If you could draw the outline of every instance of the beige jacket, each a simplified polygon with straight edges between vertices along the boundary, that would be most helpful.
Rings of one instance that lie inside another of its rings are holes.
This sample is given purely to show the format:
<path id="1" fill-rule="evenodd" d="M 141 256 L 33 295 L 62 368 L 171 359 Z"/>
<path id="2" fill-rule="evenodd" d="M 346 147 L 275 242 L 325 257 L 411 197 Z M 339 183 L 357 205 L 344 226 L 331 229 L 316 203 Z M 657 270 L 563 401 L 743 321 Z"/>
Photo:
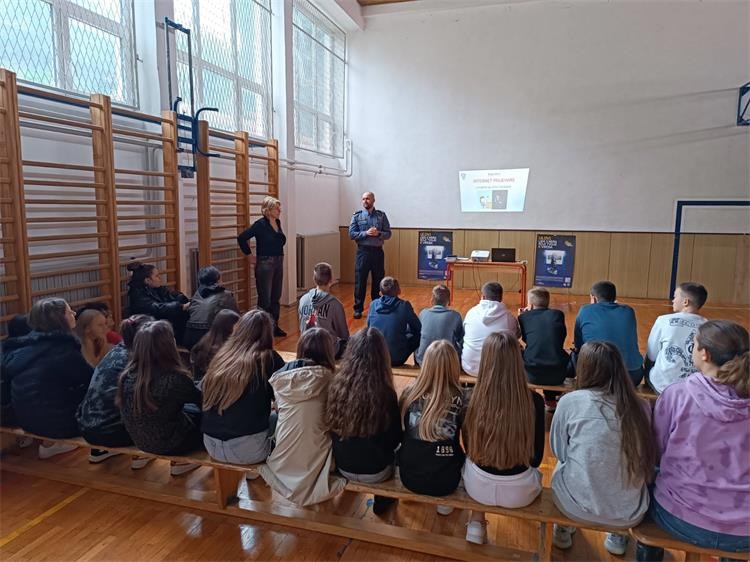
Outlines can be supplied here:
<path id="1" fill-rule="evenodd" d="M 287 499 L 301 506 L 311 505 L 325 501 L 341 492 L 346 484 L 345 479 L 331 474 L 334 468 L 330 437 L 324 425 L 324 414 L 328 389 L 333 373 L 324 367 L 307 364 L 301 359 L 291 362 L 271 377 L 270 383 L 273 388 L 278 409 L 278 421 L 276 429 L 276 446 L 264 465 L 260 466 L 260 472 L 265 481 L 277 492 Z"/>

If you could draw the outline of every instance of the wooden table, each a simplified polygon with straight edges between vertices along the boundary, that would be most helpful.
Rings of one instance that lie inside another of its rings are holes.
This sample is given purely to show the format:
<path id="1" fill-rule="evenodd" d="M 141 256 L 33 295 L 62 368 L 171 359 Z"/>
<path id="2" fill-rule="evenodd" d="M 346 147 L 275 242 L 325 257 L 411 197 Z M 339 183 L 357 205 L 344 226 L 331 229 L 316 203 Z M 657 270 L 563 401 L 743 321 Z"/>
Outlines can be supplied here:
<path id="1" fill-rule="evenodd" d="M 453 298 L 453 271 L 462 269 L 483 271 L 492 270 L 515 269 L 520 273 L 521 285 L 519 292 L 521 296 L 521 308 L 527 307 L 527 267 L 526 262 L 486 262 L 464 261 L 447 262 L 447 286 L 451 292 L 451 302 Z"/>

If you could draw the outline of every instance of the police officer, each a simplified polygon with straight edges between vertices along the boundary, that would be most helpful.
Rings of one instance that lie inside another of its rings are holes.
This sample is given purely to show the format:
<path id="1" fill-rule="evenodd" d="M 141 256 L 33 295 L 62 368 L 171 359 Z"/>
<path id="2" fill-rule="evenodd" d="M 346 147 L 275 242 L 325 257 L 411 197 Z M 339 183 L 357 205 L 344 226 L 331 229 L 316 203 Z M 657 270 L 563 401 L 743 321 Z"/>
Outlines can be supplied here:
<path id="1" fill-rule="evenodd" d="M 361 319 L 363 309 L 368 277 L 372 272 L 371 289 L 371 300 L 379 299 L 379 285 L 384 276 L 384 256 L 383 247 L 384 241 L 391 237 L 391 228 L 385 212 L 374 209 L 375 197 L 373 192 L 365 192 L 362 196 L 362 203 L 363 209 L 353 214 L 349 228 L 350 239 L 356 241 L 358 246 L 355 262 L 354 319 Z"/>

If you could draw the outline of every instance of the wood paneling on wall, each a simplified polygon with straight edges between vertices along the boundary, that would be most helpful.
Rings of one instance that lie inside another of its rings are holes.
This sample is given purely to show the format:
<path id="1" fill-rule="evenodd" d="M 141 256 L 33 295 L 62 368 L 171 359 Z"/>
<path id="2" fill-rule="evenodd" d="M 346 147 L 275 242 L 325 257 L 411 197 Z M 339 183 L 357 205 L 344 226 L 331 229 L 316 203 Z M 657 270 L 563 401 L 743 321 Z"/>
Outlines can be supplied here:
<path id="1" fill-rule="evenodd" d="M 587 294 L 593 282 L 604 279 L 612 280 L 618 286 L 618 293 L 621 297 L 668 299 L 674 235 L 667 233 L 578 232 L 543 232 L 549 234 L 572 234 L 576 236 L 576 254 L 573 286 L 570 290 L 552 289 L 555 293 Z M 703 283 L 709 292 L 709 302 L 713 304 L 750 304 L 750 235 L 682 234 L 677 282 L 691 280 Z M 517 260 L 527 260 L 529 289 L 533 283 L 536 231 L 486 230 L 454 229 L 454 254 L 467 256 L 473 249 L 488 249 L 494 247 L 516 247 Z M 417 280 L 417 240 L 419 229 L 394 229 L 392 238 L 385 245 L 386 273 L 398 278 L 402 285 L 432 285 L 433 281 Z M 499 280 L 507 291 L 518 290 L 519 277 L 511 273 L 477 273 L 463 272 L 456 275 L 456 288 L 478 289 L 486 280 Z M 346 227 L 341 227 L 341 268 L 340 277 L 343 282 L 353 282 L 356 245 L 349 239 Z"/>

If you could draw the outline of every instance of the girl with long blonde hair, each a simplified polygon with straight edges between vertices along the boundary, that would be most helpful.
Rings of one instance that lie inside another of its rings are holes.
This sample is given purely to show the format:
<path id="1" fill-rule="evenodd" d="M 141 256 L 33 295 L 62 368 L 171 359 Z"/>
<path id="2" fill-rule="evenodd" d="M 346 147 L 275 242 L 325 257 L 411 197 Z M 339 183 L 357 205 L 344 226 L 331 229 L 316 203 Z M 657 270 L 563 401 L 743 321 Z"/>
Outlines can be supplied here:
<path id="1" fill-rule="evenodd" d="M 398 453 L 400 478 L 405 487 L 416 493 L 443 497 L 455 491 L 460 481 L 465 455 L 459 438 L 467 402 L 459 382 L 461 370 L 459 356 L 453 344 L 442 338 L 431 343 L 424 353 L 420 373 L 416 381 L 405 389 L 401 395 L 400 408 L 404 432 L 402 443 Z M 438 506 L 438 514 L 449 514 L 452 508 Z"/>
<path id="2" fill-rule="evenodd" d="M 204 443 L 210 456 L 217 460 L 239 464 L 251 464 L 263 462 L 271 451 L 277 416 L 270 411 L 274 393 L 269 384 L 270 376 L 285 364 L 280 355 L 273 350 L 273 324 L 271 316 L 262 310 L 251 310 L 243 315 L 235 325 L 232 334 L 210 363 L 206 374 L 202 381 L 203 405 L 202 430 L 204 434 Z"/>
<path id="3" fill-rule="evenodd" d="M 468 452 L 463 474 L 466 491 L 476 501 L 489 505 L 515 508 L 529 505 L 541 491 L 541 474 L 538 468 L 543 458 L 545 439 L 544 416 L 544 401 L 542 397 L 528 389 L 519 343 L 512 333 L 501 332 L 490 334 L 485 340 L 481 353 L 477 383 L 469 404 L 464 424 L 463 437 Z M 472 512 L 467 529 L 466 541 L 482 544 L 486 541 L 486 523 L 483 512 Z"/>

